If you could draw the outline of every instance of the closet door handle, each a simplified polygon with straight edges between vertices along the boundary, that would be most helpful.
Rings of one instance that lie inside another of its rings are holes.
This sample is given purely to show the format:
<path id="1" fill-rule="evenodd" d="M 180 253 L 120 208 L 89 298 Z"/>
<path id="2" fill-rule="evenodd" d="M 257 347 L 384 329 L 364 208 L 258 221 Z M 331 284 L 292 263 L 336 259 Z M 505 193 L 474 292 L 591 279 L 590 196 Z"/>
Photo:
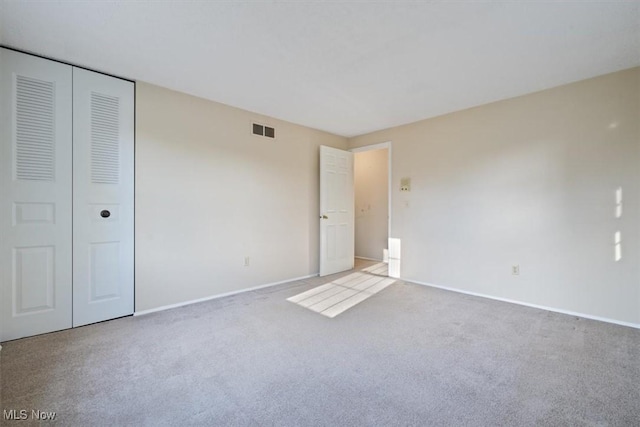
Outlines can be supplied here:
<path id="1" fill-rule="evenodd" d="M 103 218 L 108 218 L 110 215 L 110 211 L 108 210 L 103 210 L 100 212 L 100 216 Z"/>

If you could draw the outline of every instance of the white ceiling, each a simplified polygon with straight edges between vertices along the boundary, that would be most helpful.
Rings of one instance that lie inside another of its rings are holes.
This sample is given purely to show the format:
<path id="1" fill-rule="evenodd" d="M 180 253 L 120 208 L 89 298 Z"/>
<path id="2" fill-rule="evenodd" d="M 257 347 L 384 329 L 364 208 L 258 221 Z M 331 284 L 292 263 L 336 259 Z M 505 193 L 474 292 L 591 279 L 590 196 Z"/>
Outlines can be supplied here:
<path id="1" fill-rule="evenodd" d="M 256 112 L 345 136 L 353 136 L 640 65 L 640 2 L 418 2 L 292 1 L 285 2 L 129 1 L 0 1 L 0 43 L 135 80 L 141 80 Z"/>

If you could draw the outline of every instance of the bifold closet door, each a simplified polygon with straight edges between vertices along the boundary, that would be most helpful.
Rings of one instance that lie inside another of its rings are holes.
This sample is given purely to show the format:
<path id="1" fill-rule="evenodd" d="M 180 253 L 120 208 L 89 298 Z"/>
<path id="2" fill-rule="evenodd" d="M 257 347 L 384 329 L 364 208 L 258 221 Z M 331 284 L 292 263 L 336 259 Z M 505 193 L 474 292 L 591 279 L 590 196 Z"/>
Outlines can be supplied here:
<path id="1" fill-rule="evenodd" d="M 73 326 L 80 326 L 132 314 L 134 307 L 134 83 L 73 67 L 73 221 Z"/>
<path id="2" fill-rule="evenodd" d="M 72 73 L 71 66 L 0 48 L 0 341 L 4 341 L 72 327 Z"/>

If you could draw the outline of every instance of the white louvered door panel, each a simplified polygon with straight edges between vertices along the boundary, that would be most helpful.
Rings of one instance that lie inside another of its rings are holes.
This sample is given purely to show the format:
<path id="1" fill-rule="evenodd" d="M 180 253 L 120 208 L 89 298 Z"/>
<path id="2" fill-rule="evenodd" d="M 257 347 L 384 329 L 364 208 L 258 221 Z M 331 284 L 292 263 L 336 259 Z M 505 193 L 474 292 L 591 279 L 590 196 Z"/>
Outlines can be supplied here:
<path id="1" fill-rule="evenodd" d="M 72 128 L 71 124 L 72 106 L 72 71 L 71 66 L 0 48 L 0 342 L 72 327 Z"/>
<path id="2" fill-rule="evenodd" d="M 73 259 L 74 265 L 73 326 L 79 326 L 133 314 L 134 282 L 133 263 L 134 209 L 134 86 L 131 82 L 73 67 L 74 104 L 73 125 L 74 131 L 73 166 L 74 214 Z"/>

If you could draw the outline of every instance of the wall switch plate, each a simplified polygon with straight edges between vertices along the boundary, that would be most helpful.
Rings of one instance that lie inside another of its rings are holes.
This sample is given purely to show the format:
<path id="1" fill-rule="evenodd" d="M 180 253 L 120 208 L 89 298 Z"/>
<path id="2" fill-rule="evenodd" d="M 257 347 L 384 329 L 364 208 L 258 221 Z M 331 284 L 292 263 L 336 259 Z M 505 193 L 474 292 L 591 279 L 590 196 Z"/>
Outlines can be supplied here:
<path id="1" fill-rule="evenodd" d="M 512 275 L 519 275 L 520 273 L 520 269 L 519 265 L 513 265 L 512 268 Z"/>
<path id="2" fill-rule="evenodd" d="M 249 258 L 248 256 L 244 258 L 244 266 L 246 267 L 250 266 L 250 256 Z"/>
<path id="3" fill-rule="evenodd" d="M 406 192 L 410 191 L 410 182 L 411 182 L 410 178 L 402 178 L 401 181 L 400 191 L 402 191 Z"/>

